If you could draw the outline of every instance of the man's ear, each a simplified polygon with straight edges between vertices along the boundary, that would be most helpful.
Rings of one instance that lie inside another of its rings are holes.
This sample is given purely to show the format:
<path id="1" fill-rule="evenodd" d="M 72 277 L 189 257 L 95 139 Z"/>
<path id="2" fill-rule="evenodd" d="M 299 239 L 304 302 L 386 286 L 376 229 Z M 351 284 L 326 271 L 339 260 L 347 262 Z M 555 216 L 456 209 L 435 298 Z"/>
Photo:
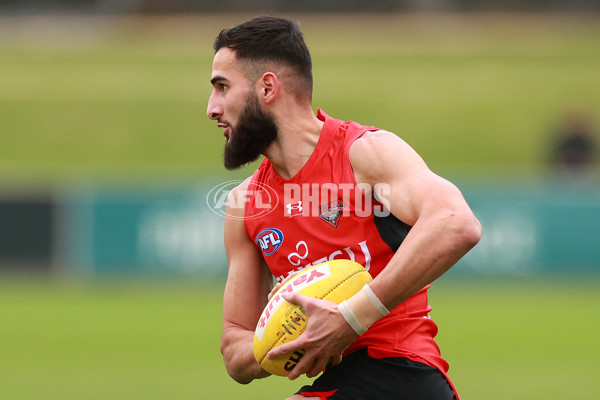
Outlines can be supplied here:
<path id="1" fill-rule="evenodd" d="M 277 96 L 280 88 L 280 82 L 276 74 L 272 72 L 265 72 L 261 78 L 258 83 L 259 89 L 260 90 L 259 97 L 267 104 L 272 103 Z"/>

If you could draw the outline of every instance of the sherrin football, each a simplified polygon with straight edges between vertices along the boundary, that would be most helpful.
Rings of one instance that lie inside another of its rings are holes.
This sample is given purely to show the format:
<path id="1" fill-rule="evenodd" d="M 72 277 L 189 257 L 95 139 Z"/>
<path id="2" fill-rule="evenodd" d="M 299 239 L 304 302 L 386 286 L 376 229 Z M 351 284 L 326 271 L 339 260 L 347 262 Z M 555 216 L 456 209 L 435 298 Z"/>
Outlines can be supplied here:
<path id="1" fill-rule="evenodd" d="M 286 376 L 296 365 L 304 353 L 302 349 L 292 353 L 286 354 L 272 360 L 266 359 L 266 354 L 272 349 L 282 344 L 296 339 L 304 330 L 307 324 L 307 317 L 302 307 L 291 303 L 285 300 L 281 294 L 288 292 L 295 292 L 318 299 L 322 299 L 334 302 L 338 304 L 356 294 L 364 285 L 372 280 L 371 275 L 359 264 L 353 261 L 340 259 L 326 262 L 308 268 L 291 278 L 274 293 L 263 311 L 255 330 L 253 346 L 254 356 L 263 369 L 275 375 Z"/>

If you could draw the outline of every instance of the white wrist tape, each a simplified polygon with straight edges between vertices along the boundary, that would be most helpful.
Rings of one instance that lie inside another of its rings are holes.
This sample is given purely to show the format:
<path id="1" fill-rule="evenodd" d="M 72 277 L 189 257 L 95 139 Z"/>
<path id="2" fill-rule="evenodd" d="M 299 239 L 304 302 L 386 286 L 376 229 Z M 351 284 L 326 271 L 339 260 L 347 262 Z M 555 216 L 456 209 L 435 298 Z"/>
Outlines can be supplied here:
<path id="1" fill-rule="evenodd" d="M 365 292 L 369 298 L 375 308 L 379 311 L 382 316 L 388 315 L 390 311 L 383 305 L 379 299 L 372 290 L 368 284 L 365 284 L 361 290 Z"/>
<path id="2" fill-rule="evenodd" d="M 352 310 L 345 299 L 342 303 L 338 304 L 338 309 L 340 313 L 346 321 L 359 336 L 363 334 L 366 330 L 362 325 Z"/>
<path id="3" fill-rule="evenodd" d="M 361 290 L 349 299 L 344 301 L 337 306 L 340 313 L 346 321 L 359 336 L 363 334 L 371 325 L 382 317 L 388 314 L 389 310 L 385 307 L 366 283 Z"/>

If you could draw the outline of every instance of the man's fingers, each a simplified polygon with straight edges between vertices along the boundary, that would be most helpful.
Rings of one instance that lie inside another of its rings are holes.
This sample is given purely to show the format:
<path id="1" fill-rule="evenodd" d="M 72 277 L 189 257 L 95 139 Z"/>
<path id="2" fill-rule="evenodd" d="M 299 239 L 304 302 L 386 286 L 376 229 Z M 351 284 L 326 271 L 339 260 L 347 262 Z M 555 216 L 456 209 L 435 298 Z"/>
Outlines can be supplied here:
<path id="1" fill-rule="evenodd" d="M 287 293 L 283 293 L 283 298 L 289 302 L 304 307 L 306 310 L 306 307 L 307 303 L 313 300 L 314 300 L 314 298 L 307 296 L 301 294 L 297 292 L 285 292 Z"/>
<path id="2" fill-rule="evenodd" d="M 307 369 L 306 373 L 307 377 L 311 378 L 315 377 L 325 370 L 329 362 L 333 366 L 340 364 L 342 360 L 342 354 L 338 355 L 334 355 L 328 358 L 327 357 L 318 355 L 315 357 L 311 367 Z M 309 361 L 307 357 L 307 365 Z M 301 370 L 296 371 L 299 373 Z M 300 367 L 303 368 L 302 364 Z"/>
<path id="3" fill-rule="evenodd" d="M 284 354 L 292 353 L 296 350 L 301 349 L 304 345 L 304 344 L 300 337 L 296 339 L 278 346 L 268 352 L 266 356 L 269 359 L 274 359 Z"/>
<path id="4" fill-rule="evenodd" d="M 290 380 L 294 380 L 301 375 L 306 374 L 310 378 L 315 377 L 325 369 L 326 365 L 327 357 L 320 357 L 318 353 L 312 352 L 306 352 L 300 361 L 289 374 L 288 377 Z"/>
<path id="5" fill-rule="evenodd" d="M 287 277 L 282 281 L 277 283 L 271 291 L 268 296 L 268 300 L 270 300 L 277 290 L 278 290 L 293 277 L 302 271 L 294 271 L 290 273 L 289 273 Z"/>
<path id="6" fill-rule="evenodd" d="M 334 356 L 330 359 L 330 361 L 333 366 L 338 365 L 342 362 L 342 358 L 343 358 L 341 354 L 340 355 Z"/>
<path id="7" fill-rule="evenodd" d="M 303 308 L 308 320 L 308 324 L 305 331 L 300 334 L 296 339 L 276 347 L 267 353 L 266 357 L 272 360 L 300 349 L 304 349 L 304 354 L 297 364 L 287 377 L 292 380 L 305 374 L 309 377 L 314 377 L 321 373 L 330 361 L 334 366 L 340 363 L 343 349 L 338 349 L 339 345 L 324 331 L 325 325 L 337 311 L 337 304 L 329 301 L 320 300 L 294 292 L 283 291 L 282 295 L 284 299 Z M 347 323 L 342 320 L 344 327 Z"/>
<path id="8" fill-rule="evenodd" d="M 312 367 L 308 369 L 306 373 L 307 377 L 312 378 L 323 372 L 327 364 L 327 360 L 322 358 L 316 358 L 312 365 Z"/>

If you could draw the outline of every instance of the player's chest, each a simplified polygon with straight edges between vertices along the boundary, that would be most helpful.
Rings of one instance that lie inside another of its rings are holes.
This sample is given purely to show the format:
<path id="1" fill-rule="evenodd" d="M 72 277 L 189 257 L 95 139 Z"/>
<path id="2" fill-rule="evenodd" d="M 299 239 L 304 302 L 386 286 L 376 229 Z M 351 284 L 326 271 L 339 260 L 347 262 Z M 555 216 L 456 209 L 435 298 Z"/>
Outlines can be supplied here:
<path id="1" fill-rule="evenodd" d="M 345 200 L 341 198 L 316 205 L 306 200 L 282 202 L 277 210 L 270 214 L 253 222 L 248 229 L 249 236 L 255 243 L 275 277 L 281 280 L 292 271 L 301 270 L 309 266 L 336 259 L 348 259 L 356 261 L 365 266 L 370 265 L 371 255 L 370 244 L 374 242 L 372 236 L 372 218 L 356 215 L 353 201 Z"/>

